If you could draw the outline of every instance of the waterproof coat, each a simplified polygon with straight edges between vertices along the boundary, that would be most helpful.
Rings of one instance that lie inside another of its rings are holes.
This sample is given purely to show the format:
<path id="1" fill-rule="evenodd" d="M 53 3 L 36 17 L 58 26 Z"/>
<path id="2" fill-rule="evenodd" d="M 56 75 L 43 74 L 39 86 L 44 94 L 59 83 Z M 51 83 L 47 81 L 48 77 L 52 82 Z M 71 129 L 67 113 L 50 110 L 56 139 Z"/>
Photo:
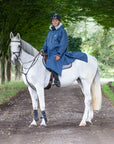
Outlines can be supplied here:
<path id="1" fill-rule="evenodd" d="M 59 25 L 53 28 L 52 24 L 50 27 L 50 30 L 47 37 L 45 41 L 45 43 L 43 47 L 44 52 L 47 53 L 48 57 L 46 63 L 46 68 L 47 68 L 55 72 L 61 76 L 62 70 L 63 65 L 67 65 L 73 62 L 76 58 L 84 61 L 87 62 L 87 55 L 83 53 L 79 52 L 73 52 L 69 53 L 67 48 L 68 44 L 68 39 L 67 34 L 61 22 Z M 56 59 L 55 55 L 61 56 L 60 57 L 60 58 L 57 62 Z"/>

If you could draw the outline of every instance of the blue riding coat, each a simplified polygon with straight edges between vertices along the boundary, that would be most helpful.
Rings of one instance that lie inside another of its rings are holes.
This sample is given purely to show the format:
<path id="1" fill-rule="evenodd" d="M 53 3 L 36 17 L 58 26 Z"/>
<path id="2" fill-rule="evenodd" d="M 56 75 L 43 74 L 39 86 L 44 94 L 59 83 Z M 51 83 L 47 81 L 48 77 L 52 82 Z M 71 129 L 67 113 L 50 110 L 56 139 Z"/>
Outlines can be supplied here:
<path id="1" fill-rule="evenodd" d="M 51 24 L 50 29 L 50 30 L 44 44 L 43 49 L 46 54 L 47 52 L 48 57 L 46 63 L 46 68 L 48 68 L 52 70 L 53 71 L 54 71 L 61 76 L 62 70 L 63 65 L 67 65 L 71 63 L 76 59 L 79 59 L 84 61 L 87 62 L 87 55 L 85 53 L 79 52 L 68 52 L 67 45 L 68 47 L 68 39 L 67 34 L 61 22 L 60 24 L 53 29 L 53 27 Z M 56 59 L 55 55 L 56 55 L 60 56 L 60 60 L 56 61 Z"/>

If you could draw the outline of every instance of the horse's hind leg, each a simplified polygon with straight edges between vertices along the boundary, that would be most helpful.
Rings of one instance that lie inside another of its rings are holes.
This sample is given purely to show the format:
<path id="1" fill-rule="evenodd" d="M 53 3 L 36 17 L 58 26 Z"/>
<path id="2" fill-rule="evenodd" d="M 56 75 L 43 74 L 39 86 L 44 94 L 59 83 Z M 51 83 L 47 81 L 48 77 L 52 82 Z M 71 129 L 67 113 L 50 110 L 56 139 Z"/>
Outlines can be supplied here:
<path id="1" fill-rule="evenodd" d="M 38 113 L 38 109 L 37 111 L 38 107 L 38 97 L 36 91 L 34 90 L 30 87 L 28 87 L 29 92 L 30 92 L 32 103 L 33 111 L 33 115 L 34 113 L 32 124 L 31 122 L 30 127 L 33 126 L 37 126 L 37 123 L 35 123 L 39 120 Z"/>
<path id="2" fill-rule="evenodd" d="M 90 124 L 93 117 L 93 113 L 92 102 L 91 87 L 91 82 L 90 82 L 83 80 L 82 79 L 83 89 L 83 93 L 85 97 L 84 104 L 85 102 L 85 108 L 83 116 L 82 121 L 81 121 L 79 126 L 85 126 L 86 124 L 86 122 L 90 122 Z"/>
<path id="3" fill-rule="evenodd" d="M 83 93 L 83 86 L 80 78 L 77 79 L 78 84 L 80 87 Z"/>

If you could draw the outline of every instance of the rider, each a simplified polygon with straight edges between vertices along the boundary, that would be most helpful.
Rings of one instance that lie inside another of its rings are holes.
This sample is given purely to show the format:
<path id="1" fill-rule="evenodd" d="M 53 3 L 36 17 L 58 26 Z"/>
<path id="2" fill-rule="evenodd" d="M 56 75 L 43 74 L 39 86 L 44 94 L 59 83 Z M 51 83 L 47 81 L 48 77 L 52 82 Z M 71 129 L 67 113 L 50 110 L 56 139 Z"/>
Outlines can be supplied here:
<path id="1" fill-rule="evenodd" d="M 62 68 L 64 61 L 65 57 L 65 53 L 67 52 L 68 41 L 67 34 L 64 28 L 64 27 L 61 22 L 60 16 L 57 14 L 53 14 L 51 18 L 52 22 L 52 25 L 49 26 L 50 30 L 44 44 L 43 49 L 42 47 L 41 52 L 46 53 L 47 53 L 48 57 L 46 63 L 46 68 L 50 69 L 53 73 L 54 78 L 54 82 L 56 86 L 60 87 L 60 82 L 58 76 L 59 74 L 61 77 Z"/>

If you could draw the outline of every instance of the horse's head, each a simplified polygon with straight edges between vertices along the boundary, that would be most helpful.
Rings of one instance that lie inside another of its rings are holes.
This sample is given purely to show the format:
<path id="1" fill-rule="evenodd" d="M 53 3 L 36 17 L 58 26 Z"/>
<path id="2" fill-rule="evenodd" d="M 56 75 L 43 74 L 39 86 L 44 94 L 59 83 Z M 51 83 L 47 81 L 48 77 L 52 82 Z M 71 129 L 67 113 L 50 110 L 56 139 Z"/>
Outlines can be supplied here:
<path id="1" fill-rule="evenodd" d="M 17 64 L 16 63 L 20 55 L 21 49 L 21 42 L 20 35 L 18 32 L 16 36 L 15 37 L 11 31 L 10 36 L 11 41 L 10 44 L 10 48 L 11 56 L 11 60 L 13 64 Z"/>

